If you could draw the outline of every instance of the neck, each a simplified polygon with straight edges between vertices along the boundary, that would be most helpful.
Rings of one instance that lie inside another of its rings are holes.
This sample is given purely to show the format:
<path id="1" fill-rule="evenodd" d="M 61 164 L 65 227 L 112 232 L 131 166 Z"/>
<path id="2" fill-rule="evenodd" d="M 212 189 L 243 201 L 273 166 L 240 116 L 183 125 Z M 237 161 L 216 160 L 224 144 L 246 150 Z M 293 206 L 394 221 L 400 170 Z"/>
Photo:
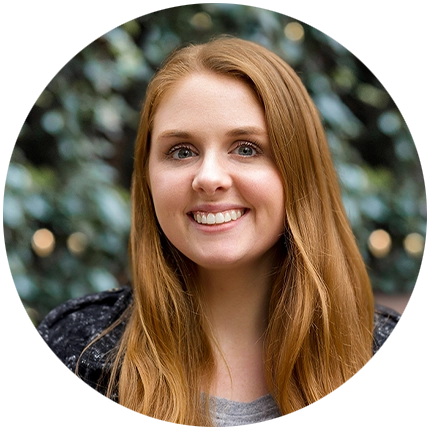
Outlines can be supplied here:
<path id="1" fill-rule="evenodd" d="M 271 253 L 258 263 L 239 268 L 218 270 L 213 270 L 198 268 L 198 281 L 202 289 L 204 304 L 206 308 L 207 316 L 213 333 L 220 344 L 232 342 L 241 345 L 255 342 L 263 336 L 267 324 L 268 306 L 273 279 L 271 273 L 273 265 L 273 256 Z"/>
<path id="2" fill-rule="evenodd" d="M 270 272 L 274 259 L 269 259 L 264 265 L 257 265 L 241 269 L 217 271 L 205 270 L 199 267 L 198 278 L 202 289 L 206 313 L 214 341 L 215 379 L 210 391 L 214 395 L 240 401 L 251 401 L 268 393 L 264 374 L 263 339 L 267 324 L 269 299 L 272 285 L 272 278 Z"/>

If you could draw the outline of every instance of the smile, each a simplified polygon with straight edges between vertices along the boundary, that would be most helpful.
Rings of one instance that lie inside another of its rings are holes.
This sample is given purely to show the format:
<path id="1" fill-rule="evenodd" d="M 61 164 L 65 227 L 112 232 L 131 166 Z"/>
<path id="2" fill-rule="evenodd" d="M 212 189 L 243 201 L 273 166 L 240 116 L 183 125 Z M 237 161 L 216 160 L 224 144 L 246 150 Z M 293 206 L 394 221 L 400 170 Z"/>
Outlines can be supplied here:
<path id="1" fill-rule="evenodd" d="M 233 221 L 235 221 L 242 217 L 246 210 L 234 209 L 236 210 L 230 210 L 221 212 L 213 213 L 209 213 L 197 211 L 192 213 L 195 221 L 200 224 L 205 224 L 210 225 L 227 223 Z"/>

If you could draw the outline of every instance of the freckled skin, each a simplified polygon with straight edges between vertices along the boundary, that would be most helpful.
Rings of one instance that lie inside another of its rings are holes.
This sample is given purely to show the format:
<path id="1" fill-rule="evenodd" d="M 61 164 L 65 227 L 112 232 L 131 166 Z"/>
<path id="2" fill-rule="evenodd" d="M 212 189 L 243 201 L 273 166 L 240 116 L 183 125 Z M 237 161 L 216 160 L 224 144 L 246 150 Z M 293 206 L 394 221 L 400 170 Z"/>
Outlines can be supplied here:
<path id="1" fill-rule="evenodd" d="M 197 264 L 208 269 L 243 267 L 257 264 L 273 247 L 284 230 L 284 195 L 280 176 L 272 158 L 263 110 L 252 91 L 243 83 L 232 78 L 206 73 L 198 73 L 182 79 L 165 95 L 155 113 L 149 162 L 149 174 L 156 215 L 165 234 L 179 250 Z M 243 209 L 245 213 L 239 220 L 214 226 L 202 225 L 194 221 L 191 211 L 219 212 L 231 209 Z"/>

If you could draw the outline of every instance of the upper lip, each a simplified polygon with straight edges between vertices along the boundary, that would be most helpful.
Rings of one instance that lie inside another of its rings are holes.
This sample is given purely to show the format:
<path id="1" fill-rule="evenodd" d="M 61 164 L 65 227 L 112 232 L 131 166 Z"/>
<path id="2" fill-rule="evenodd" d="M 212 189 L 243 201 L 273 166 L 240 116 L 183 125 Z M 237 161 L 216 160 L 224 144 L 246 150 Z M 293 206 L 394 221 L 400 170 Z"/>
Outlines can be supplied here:
<path id="1" fill-rule="evenodd" d="M 238 204 L 221 204 L 217 205 L 209 204 L 204 204 L 200 205 L 197 205 L 191 208 L 187 213 L 198 212 L 217 213 L 232 210 L 243 210 L 248 209 L 242 205 Z"/>

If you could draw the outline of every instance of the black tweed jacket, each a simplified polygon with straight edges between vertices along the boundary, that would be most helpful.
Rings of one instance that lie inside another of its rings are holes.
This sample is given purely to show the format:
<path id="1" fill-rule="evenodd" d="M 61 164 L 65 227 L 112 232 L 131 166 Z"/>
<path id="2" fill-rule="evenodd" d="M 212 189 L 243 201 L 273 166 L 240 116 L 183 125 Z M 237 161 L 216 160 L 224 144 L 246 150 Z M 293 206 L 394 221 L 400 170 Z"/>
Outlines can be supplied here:
<path id="1" fill-rule="evenodd" d="M 107 357 L 109 353 L 118 343 L 125 328 L 126 320 L 123 321 L 87 349 L 80 359 L 81 353 L 90 342 L 117 320 L 132 303 L 132 292 L 130 287 L 126 286 L 120 288 L 104 292 L 89 295 L 67 301 L 50 312 L 44 319 L 38 327 L 38 331 L 50 348 L 57 356 L 71 371 L 75 372 L 79 360 L 78 375 L 89 385 L 100 392 L 105 394 L 109 372 Z M 377 352 L 392 332 L 400 318 L 398 313 L 388 308 L 376 305 L 375 309 L 373 353 Z"/>

